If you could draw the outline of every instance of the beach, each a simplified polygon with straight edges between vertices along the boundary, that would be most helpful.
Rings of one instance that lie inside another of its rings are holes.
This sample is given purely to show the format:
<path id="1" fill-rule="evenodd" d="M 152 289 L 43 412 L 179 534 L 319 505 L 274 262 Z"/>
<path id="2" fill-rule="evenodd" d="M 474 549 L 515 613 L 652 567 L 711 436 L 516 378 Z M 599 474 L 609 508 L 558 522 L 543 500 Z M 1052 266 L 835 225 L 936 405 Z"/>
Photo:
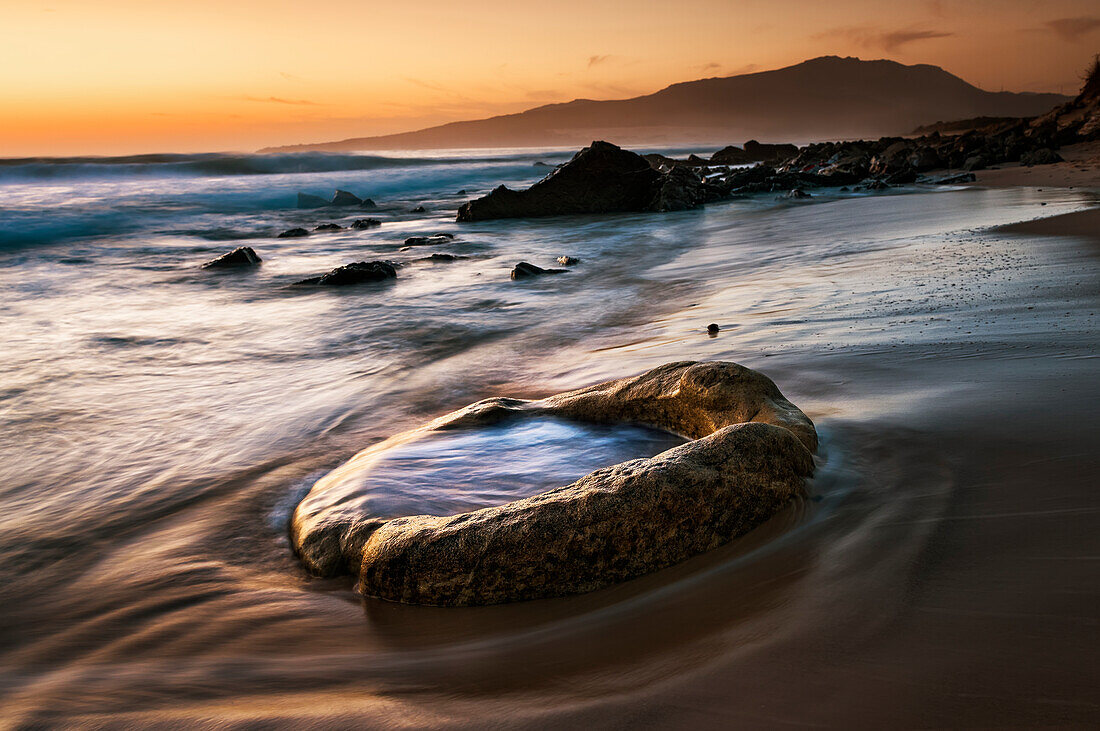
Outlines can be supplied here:
<path id="1" fill-rule="evenodd" d="M 980 171 L 974 185 L 898 187 L 879 193 L 822 189 L 797 202 L 762 193 L 683 211 L 456 224 L 457 205 L 500 184 L 527 186 L 570 153 L 559 150 L 350 162 L 316 155 L 316 172 L 255 171 L 253 160 L 175 160 L 173 169 L 0 170 L 1 279 L 10 296 L 0 310 L 4 331 L 0 503 L 0 696 L 12 726 L 220 725 L 448 727 L 626 725 L 916 727 L 1091 726 L 1100 720 L 1095 693 L 1100 520 L 1095 502 L 1100 292 L 1100 169 L 1094 147 L 1062 152 L 1065 164 Z M 362 598 L 350 578 L 311 578 L 291 551 L 286 521 L 314 482 L 363 448 L 484 397 L 542 397 L 682 360 L 731 360 L 765 373 L 815 422 L 821 441 L 806 496 L 742 539 L 670 568 L 590 594 L 488 607 L 418 607 Z M 329 193 L 339 187 L 378 201 L 379 228 L 278 240 L 281 230 L 350 221 L 364 213 L 295 210 L 295 192 Z M 353 260 L 399 260 L 396 279 L 335 292 L 294 289 L 291 283 Z M 246 243 L 264 258 L 255 272 L 222 274 L 198 269 L 203 262 Z M 550 267 L 563 254 L 581 259 L 567 274 L 514 282 L 508 272 L 519 260 Z M 435 248 L 402 251 L 406 237 L 447 232 L 456 238 Z M 444 264 L 423 260 L 434 251 L 465 257 Z"/>

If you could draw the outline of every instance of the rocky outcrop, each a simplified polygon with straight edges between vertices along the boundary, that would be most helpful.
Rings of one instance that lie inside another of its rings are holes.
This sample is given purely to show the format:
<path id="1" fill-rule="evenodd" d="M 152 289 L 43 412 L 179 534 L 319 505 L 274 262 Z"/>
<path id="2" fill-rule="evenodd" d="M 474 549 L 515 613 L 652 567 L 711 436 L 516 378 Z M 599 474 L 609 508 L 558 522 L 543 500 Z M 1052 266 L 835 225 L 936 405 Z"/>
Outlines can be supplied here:
<path id="1" fill-rule="evenodd" d="M 780 393 L 768 377 L 733 363 L 670 363 L 637 377 L 605 383 L 537 401 L 497 398 L 480 402 L 431 422 L 418 432 L 459 429 L 542 415 L 602 423 L 636 422 L 677 433 L 695 440 L 648 459 L 633 460 L 594 472 L 572 484 L 508 504 L 448 517 L 414 516 L 383 520 L 345 510 L 342 487 L 376 462 L 377 454 L 416 435 L 399 435 L 365 451 L 320 480 L 293 513 L 290 539 L 307 568 L 320 575 L 358 574 L 358 590 L 368 596 L 408 603 L 450 606 L 494 604 L 587 592 L 656 571 L 717 547 L 761 524 L 802 493 L 805 479 L 812 474 L 817 438 L 812 422 Z"/>
<path id="2" fill-rule="evenodd" d="M 237 248 L 203 264 L 201 268 L 206 269 L 238 268 L 256 266 L 260 264 L 262 260 L 251 247 L 246 246 Z"/>
<path id="3" fill-rule="evenodd" d="M 709 164 L 736 165 L 743 165 L 761 162 L 775 165 L 793 157 L 798 154 L 798 147 L 792 144 L 762 144 L 754 140 L 749 140 L 742 149 L 735 146 L 728 146 L 712 154 L 709 160 Z"/>
<path id="4" fill-rule="evenodd" d="M 529 263 L 520 261 L 511 271 L 510 278 L 514 280 L 527 278 L 550 274 L 564 273 L 568 270 L 562 269 L 545 269 Z"/>
<path id="5" fill-rule="evenodd" d="M 332 232 L 337 231 L 344 230 L 344 227 L 334 223 L 329 223 L 325 224 L 322 224 L 315 227 L 313 231 L 320 232 Z"/>
<path id="6" fill-rule="evenodd" d="M 365 219 L 357 219 L 351 224 L 350 228 L 360 230 L 373 228 L 381 226 L 381 221 L 373 218 L 367 218 Z"/>
<path id="7" fill-rule="evenodd" d="M 300 228 L 293 228 L 282 232 L 278 234 L 278 238 L 296 238 L 309 236 L 310 232 L 308 230 L 298 227 Z"/>
<path id="8" fill-rule="evenodd" d="M 376 208 L 376 204 L 370 199 L 361 199 L 349 191 L 337 189 L 331 200 L 318 196 L 302 192 L 297 193 L 297 207 L 303 209 L 311 209 L 331 206 L 342 207 Z"/>
<path id="9" fill-rule="evenodd" d="M 392 263 L 384 261 L 373 261 L 371 262 L 356 262 L 336 268 L 325 274 L 301 280 L 294 283 L 295 286 L 311 285 L 324 286 L 343 286 L 380 281 L 396 278 L 396 269 Z"/>
<path id="10" fill-rule="evenodd" d="M 707 200 L 706 188 L 698 175 L 688 170 L 675 174 L 658 171 L 643 157 L 606 142 L 594 142 L 574 156 L 572 160 L 526 190 L 516 192 L 502 185 L 483 197 L 466 203 L 459 209 L 457 220 L 463 222 L 507 218 L 521 218 L 573 214 L 668 210 L 692 207 Z"/>

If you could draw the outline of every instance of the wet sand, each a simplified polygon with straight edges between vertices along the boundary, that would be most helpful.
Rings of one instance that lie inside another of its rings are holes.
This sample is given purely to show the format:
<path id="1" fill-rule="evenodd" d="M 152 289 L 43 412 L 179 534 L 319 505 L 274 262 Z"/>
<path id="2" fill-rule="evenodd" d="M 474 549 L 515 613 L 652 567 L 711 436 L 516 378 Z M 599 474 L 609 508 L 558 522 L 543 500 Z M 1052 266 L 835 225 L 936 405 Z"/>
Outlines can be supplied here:
<path id="1" fill-rule="evenodd" d="M 670 295 L 643 313 L 614 314 L 554 352 L 526 344 L 539 357 L 509 369 L 495 350 L 489 364 L 463 361 L 461 377 L 481 384 L 441 392 L 441 377 L 459 366 L 424 364 L 422 375 L 405 375 L 392 414 L 340 412 L 319 438 L 275 458 L 242 467 L 131 523 L 107 526 L 76 551 L 54 540 L 21 554 L 37 571 L 1 590 L 6 606 L 0 686 L 8 723 L 98 727 L 132 724 L 204 726 L 595 727 L 658 726 L 782 728 L 812 725 L 847 728 L 1096 726 L 1100 722 L 1095 655 L 1100 621 L 1098 481 L 1100 284 L 1095 194 L 973 190 L 829 201 L 756 213 L 722 206 L 663 218 L 675 236 L 694 244 L 646 273 Z M 657 574 L 589 595 L 506 606 L 454 610 L 411 607 L 360 599 L 346 581 L 315 581 L 302 573 L 285 542 L 285 516 L 312 480 L 371 440 L 492 393 L 534 397 L 687 358 L 734 360 L 767 373 L 816 423 L 823 442 L 809 496 L 742 540 Z M 1052 218 L 1004 227 L 976 219 L 1029 220 L 1050 214 Z M 187 477 L 170 473 L 152 486 L 163 491 Z M 718 338 L 706 336 L 709 321 L 723 325 Z"/>
<path id="2" fill-rule="evenodd" d="M 975 173 L 977 180 L 974 184 L 986 187 L 1000 187 L 1023 186 L 1080 188 L 1100 188 L 1100 142 L 1086 142 L 1063 147 L 1058 150 L 1065 162 L 1028 167 L 1015 163 L 1007 163 L 994 169 L 982 170 Z"/>

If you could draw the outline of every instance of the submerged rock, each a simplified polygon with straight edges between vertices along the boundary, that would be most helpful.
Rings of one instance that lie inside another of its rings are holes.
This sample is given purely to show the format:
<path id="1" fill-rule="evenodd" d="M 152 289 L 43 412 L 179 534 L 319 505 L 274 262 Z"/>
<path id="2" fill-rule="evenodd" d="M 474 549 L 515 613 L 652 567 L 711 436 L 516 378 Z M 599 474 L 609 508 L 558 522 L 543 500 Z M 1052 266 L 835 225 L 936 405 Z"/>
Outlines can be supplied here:
<path id="1" fill-rule="evenodd" d="M 409 212 L 414 213 L 425 213 L 426 211 L 425 207 L 422 205 L 418 205 Z"/>
<path id="2" fill-rule="evenodd" d="M 557 264 L 564 266 L 572 266 L 578 264 L 580 260 L 577 258 L 570 256 L 561 256 L 557 258 Z"/>
<path id="3" fill-rule="evenodd" d="M 429 256 L 421 258 L 422 261 L 441 262 L 452 262 L 461 259 L 467 258 L 467 257 L 444 253 L 434 253 Z"/>
<path id="4" fill-rule="evenodd" d="M 321 232 L 327 232 L 344 230 L 344 227 L 334 223 L 328 223 L 326 224 L 322 224 L 314 228 L 314 231 Z"/>
<path id="5" fill-rule="evenodd" d="M 256 266 L 260 264 L 262 260 L 251 247 L 246 246 L 237 248 L 203 264 L 201 268 L 205 269 L 228 268 L 235 268 L 252 266 Z"/>
<path id="6" fill-rule="evenodd" d="M 449 243 L 455 238 L 453 234 L 444 233 L 427 236 L 415 236 L 406 238 L 404 242 L 404 246 L 418 246 L 437 245 Z"/>
<path id="7" fill-rule="evenodd" d="M 498 423 L 527 416 L 552 416 L 594 423 L 639 423 L 670 431 L 695 440 L 647 459 L 634 460 L 598 470 L 569 485 L 503 505 L 447 517 L 415 516 L 382 520 L 344 509 L 342 486 L 392 444 L 402 444 L 413 435 L 399 435 L 365 451 L 319 481 L 296 509 L 291 522 L 291 541 L 306 567 L 322 576 L 348 572 L 359 575 L 358 589 L 365 595 L 399 602 L 447 606 L 480 605 L 583 593 L 656 571 L 717 547 L 763 523 L 804 491 L 804 480 L 812 474 L 817 438 L 812 422 L 764 375 L 731 362 L 667 364 L 637 377 L 605 383 L 537 401 L 499 398 L 479 402 L 434 421 L 417 432 L 450 430 Z"/>
<path id="8" fill-rule="evenodd" d="M 371 262 L 356 262 L 336 268 L 326 274 L 297 281 L 294 285 L 344 286 L 369 282 L 373 282 L 396 278 L 396 269 L 391 263 L 384 261 L 373 261 Z"/>
<path id="9" fill-rule="evenodd" d="M 519 262 L 511 271 L 510 275 L 513 280 L 549 274 L 565 273 L 568 270 L 560 269 L 545 269 L 531 264 L 527 262 Z"/>
<path id="10" fill-rule="evenodd" d="M 329 201 L 319 196 L 300 192 L 297 195 L 297 207 L 301 209 L 308 209 L 324 207 L 329 205 Z"/>
<path id="11" fill-rule="evenodd" d="M 303 228 L 293 228 L 278 234 L 278 238 L 296 238 L 309 236 L 309 231 Z"/>
<path id="12" fill-rule="evenodd" d="M 336 206 L 361 206 L 364 201 L 357 196 L 345 190 L 336 190 L 334 197 L 331 202 L 331 205 Z"/>
<path id="13" fill-rule="evenodd" d="M 372 209 L 377 208 L 377 204 L 370 198 L 364 198 L 359 205 L 360 208 L 367 209 Z"/>
<path id="14" fill-rule="evenodd" d="M 367 229 L 381 226 L 381 221 L 373 218 L 367 218 L 365 219 L 357 219 L 351 224 L 350 228 L 355 229 Z"/>
<path id="15" fill-rule="evenodd" d="M 515 191 L 501 185 L 484 197 L 467 202 L 459 209 L 457 220 L 462 222 L 509 218 L 519 218 L 571 214 L 669 210 L 688 208 L 717 197 L 703 182 L 697 173 L 685 168 L 676 168 L 667 172 L 658 171 L 643 157 L 606 142 L 598 141 L 577 153 L 572 160 L 526 190 Z"/>

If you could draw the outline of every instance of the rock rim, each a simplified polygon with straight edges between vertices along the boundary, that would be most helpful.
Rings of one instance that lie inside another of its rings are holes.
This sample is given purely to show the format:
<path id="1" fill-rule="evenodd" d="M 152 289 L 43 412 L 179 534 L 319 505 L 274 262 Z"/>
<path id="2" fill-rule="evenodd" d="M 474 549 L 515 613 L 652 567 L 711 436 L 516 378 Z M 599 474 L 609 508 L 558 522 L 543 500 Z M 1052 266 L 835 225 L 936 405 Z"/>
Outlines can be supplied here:
<path id="1" fill-rule="evenodd" d="M 369 448 L 321 479 L 295 510 L 290 527 L 291 544 L 309 571 L 326 577 L 351 572 L 359 577 L 358 590 L 368 597 L 413 604 L 448 606 L 486 605 L 584 593 L 657 571 L 722 545 L 761 524 L 804 492 L 804 481 L 813 474 L 817 435 L 811 420 L 782 395 L 774 383 L 762 374 L 731 362 L 670 363 L 636 377 L 613 381 L 535 401 L 501 398 L 481 401 Z M 502 505 L 446 517 L 412 516 L 385 520 L 341 509 L 337 488 L 370 467 L 380 452 L 428 432 L 488 425 L 526 416 L 552 416 L 596 423 L 639 423 L 673 432 L 694 440 L 647 459 L 632 460 L 593 472 L 570 485 Z"/>

